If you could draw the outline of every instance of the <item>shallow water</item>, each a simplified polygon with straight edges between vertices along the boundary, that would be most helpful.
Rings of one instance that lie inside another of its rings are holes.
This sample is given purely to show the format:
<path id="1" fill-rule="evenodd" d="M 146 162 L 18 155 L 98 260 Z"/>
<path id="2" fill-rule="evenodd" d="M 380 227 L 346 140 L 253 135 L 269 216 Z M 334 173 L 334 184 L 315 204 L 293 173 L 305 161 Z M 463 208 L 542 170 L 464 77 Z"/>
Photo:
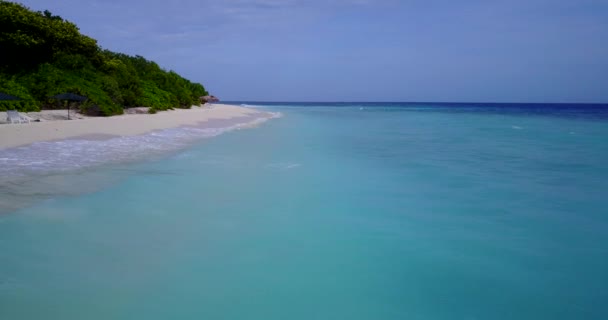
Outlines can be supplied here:
<path id="1" fill-rule="evenodd" d="M 0 319 L 288 319 L 606 319 L 608 308 L 604 303 L 608 298 L 608 124 L 601 110 L 574 112 L 552 109 L 534 112 L 503 109 L 493 112 L 471 107 L 451 108 L 360 105 L 355 106 L 269 107 L 285 115 L 253 129 L 235 131 L 200 141 L 187 148 L 163 149 L 146 161 L 108 162 L 87 169 L 46 172 L 36 194 L 28 183 L 10 187 L 12 194 L 2 193 L 2 199 L 37 199 L 30 205 L 0 216 Z M 25 171 L 24 176 L 39 178 L 41 173 Z"/>
<path id="2" fill-rule="evenodd" d="M 97 190 L 106 184 L 101 182 L 121 175 L 107 172 L 127 170 L 122 165 L 144 160 L 157 159 L 189 147 L 201 140 L 214 137 L 231 131 L 255 127 L 273 118 L 281 117 L 280 113 L 269 112 L 260 114 L 229 119 L 217 119 L 197 125 L 180 127 L 153 131 L 147 134 L 131 136 L 83 136 L 65 140 L 41 142 L 14 148 L 0 149 L 0 214 L 14 210 L 40 200 L 57 196 L 82 193 Z M 95 175 L 95 183 L 88 182 Z M 110 167 L 110 171 L 100 169 Z"/>

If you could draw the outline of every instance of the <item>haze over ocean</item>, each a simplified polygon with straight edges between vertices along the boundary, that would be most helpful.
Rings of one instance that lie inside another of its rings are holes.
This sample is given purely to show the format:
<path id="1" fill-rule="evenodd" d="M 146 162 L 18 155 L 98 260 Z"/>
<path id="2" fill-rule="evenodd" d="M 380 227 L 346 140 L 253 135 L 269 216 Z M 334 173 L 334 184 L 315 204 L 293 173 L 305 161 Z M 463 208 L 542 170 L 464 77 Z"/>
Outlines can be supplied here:
<path id="1" fill-rule="evenodd" d="M 231 131 L 210 139 L 189 139 L 186 127 L 164 132 L 161 140 L 148 135 L 130 138 L 123 149 L 96 141 L 66 141 L 22 147 L 18 155 L 37 169 L 18 168 L 19 183 L 1 184 L 0 203 L 20 202 L 0 215 L 0 319 L 520 319 L 605 319 L 608 315 L 608 215 L 608 107 L 604 105 L 374 104 L 282 104 L 250 106 L 283 113 L 283 117 L 269 121 L 253 129 Z M 78 168 L 67 163 L 59 170 L 43 165 L 57 160 L 36 158 L 36 148 L 42 148 L 59 157 L 65 148 L 85 157 L 87 150 L 95 150 L 109 161 Z M 133 159 L 125 150 L 138 146 L 139 158 Z M 0 159 L 10 158 L 15 150 L 0 150 Z"/>

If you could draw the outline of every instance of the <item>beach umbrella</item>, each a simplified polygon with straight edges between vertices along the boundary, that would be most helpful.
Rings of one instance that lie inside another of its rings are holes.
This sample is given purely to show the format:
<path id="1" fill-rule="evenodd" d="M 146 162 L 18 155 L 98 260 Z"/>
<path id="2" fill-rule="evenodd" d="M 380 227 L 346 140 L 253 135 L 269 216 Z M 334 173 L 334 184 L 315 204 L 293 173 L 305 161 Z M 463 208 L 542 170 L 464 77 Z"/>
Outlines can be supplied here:
<path id="1" fill-rule="evenodd" d="M 3 93 L 0 93 L 0 101 L 12 101 L 21 100 L 21 98 L 7 94 Z"/>
<path id="2" fill-rule="evenodd" d="M 67 101 L 68 103 L 68 119 L 70 119 L 70 111 L 69 102 L 80 102 L 84 101 L 88 99 L 87 97 L 82 96 L 72 93 L 61 93 L 63 94 L 59 94 L 52 97 L 53 99 Z"/>

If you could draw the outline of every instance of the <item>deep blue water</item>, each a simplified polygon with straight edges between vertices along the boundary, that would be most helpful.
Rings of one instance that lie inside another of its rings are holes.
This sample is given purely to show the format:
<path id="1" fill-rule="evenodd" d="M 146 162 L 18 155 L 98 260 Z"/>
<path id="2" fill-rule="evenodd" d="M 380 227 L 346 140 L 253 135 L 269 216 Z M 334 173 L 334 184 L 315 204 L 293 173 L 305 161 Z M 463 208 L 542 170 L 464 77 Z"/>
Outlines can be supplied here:
<path id="1" fill-rule="evenodd" d="M 167 147 L 164 153 L 155 148 L 151 157 L 125 157 L 125 160 L 45 172 L 34 147 L 10 155 L 36 159 L 36 170 L 22 169 L 24 178 L 0 184 L 0 203 L 18 199 L 27 205 L 6 209 L 0 220 L 0 319 L 505 319 L 606 319 L 608 315 L 608 157 L 608 107 L 600 105 L 564 105 L 378 104 L 321 104 L 257 103 L 258 107 L 283 113 L 283 118 L 271 120 L 254 129 L 233 131 L 205 140 L 174 140 L 183 135 L 173 132 L 152 143 Z M 44 145 L 44 150 L 62 148 L 67 145 Z M 84 157 L 91 147 L 77 149 Z M 152 152 L 142 146 L 138 153 Z"/>
<path id="2" fill-rule="evenodd" d="M 343 107 L 350 108 L 355 107 L 364 108 L 368 111 L 381 111 L 385 112 L 390 111 L 416 111 L 441 112 L 491 114 L 520 115 L 534 115 L 573 118 L 601 119 L 605 120 L 608 119 L 608 104 L 587 104 L 565 103 L 469 103 L 460 102 L 458 103 L 434 102 L 258 102 L 234 101 L 226 103 L 241 105 L 242 104 L 254 106 L 285 107 L 319 107 L 323 108 L 328 107 Z"/>

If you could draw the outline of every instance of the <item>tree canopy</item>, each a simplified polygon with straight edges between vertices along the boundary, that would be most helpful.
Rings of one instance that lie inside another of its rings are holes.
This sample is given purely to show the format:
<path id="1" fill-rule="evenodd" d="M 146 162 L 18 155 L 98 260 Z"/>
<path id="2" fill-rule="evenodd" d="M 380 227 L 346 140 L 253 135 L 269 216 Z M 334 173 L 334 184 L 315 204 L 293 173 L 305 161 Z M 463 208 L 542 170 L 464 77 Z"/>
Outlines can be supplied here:
<path id="1" fill-rule="evenodd" d="M 107 116 L 123 113 L 124 108 L 145 106 L 154 111 L 175 108 L 186 108 L 200 104 L 199 97 L 208 94 L 203 85 L 189 81 L 172 71 L 165 71 L 157 64 L 140 56 L 132 56 L 101 49 L 96 40 L 80 33 L 76 25 L 46 10 L 42 12 L 35 12 L 21 4 L 0 0 L 0 92 L 22 97 L 23 101 L 11 102 L 10 108 L 15 108 L 21 111 L 36 111 L 41 108 L 51 108 L 56 105 L 51 97 L 62 92 L 71 92 L 89 97 L 82 107 L 85 112 Z M 8 103 L 1 103 L 0 110 L 8 109 Z"/>

